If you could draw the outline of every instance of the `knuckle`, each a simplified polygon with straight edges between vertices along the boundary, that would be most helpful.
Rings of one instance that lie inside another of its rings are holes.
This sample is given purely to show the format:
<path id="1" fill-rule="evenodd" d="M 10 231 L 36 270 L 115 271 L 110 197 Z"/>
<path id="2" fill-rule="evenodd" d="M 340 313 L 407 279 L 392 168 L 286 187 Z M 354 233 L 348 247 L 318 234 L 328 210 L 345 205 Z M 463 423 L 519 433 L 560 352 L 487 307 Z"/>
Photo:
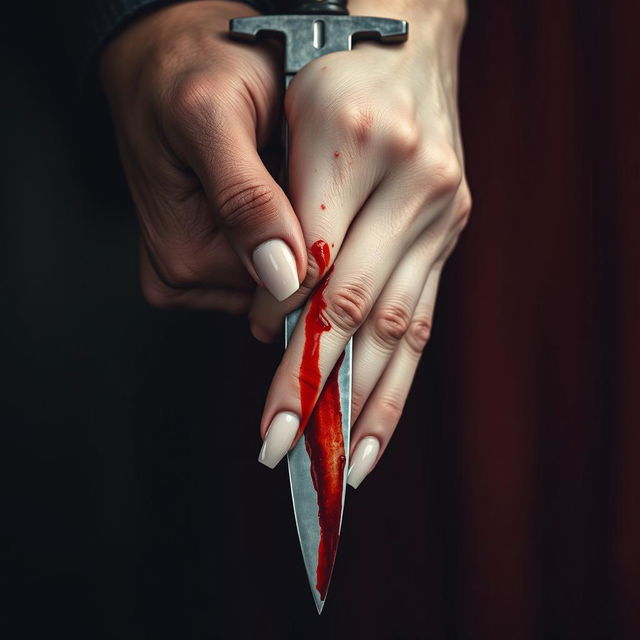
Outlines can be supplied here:
<path id="1" fill-rule="evenodd" d="M 301 285 L 301 289 L 307 293 L 310 293 L 318 284 L 322 276 L 321 268 L 316 259 L 312 251 L 307 250 L 307 270 L 306 275 Z"/>
<path id="2" fill-rule="evenodd" d="M 371 110 L 364 107 L 353 102 L 349 102 L 338 107 L 332 114 L 332 118 L 337 128 L 347 140 L 351 140 L 361 145 L 365 145 L 371 138 L 375 118 Z"/>
<path id="3" fill-rule="evenodd" d="M 353 424 L 362 411 L 366 400 L 366 398 L 363 393 L 354 389 L 352 390 L 351 405 L 351 420 Z"/>
<path id="4" fill-rule="evenodd" d="M 344 335 L 351 335 L 359 328 L 366 318 L 371 305 L 371 295 L 365 283 L 361 281 L 354 281 L 342 285 L 331 293 L 327 292 L 325 314 L 332 328 L 336 329 Z"/>
<path id="5" fill-rule="evenodd" d="M 325 273 L 327 268 L 324 264 L 322 267 L 319 265 L 314 253 L 309 246 L 307 249 L 307 271 L 305 277 L 300 285 L 299 294 L 305 299 L 310 295 L 317 286 Z"/>
<path id="6" fill-rule="evenodd" d="M 169 309 L 176 306 L 174 293 L 164 286 L 162 282 L 154 281 L 150 279 L 143 278 L 140 283 L 142 295 L 145 301 L 151 306 L 158 309 Z"/>
<path id="7" fill-rule="evenodd" d="M 202 271 L 194 261 L 187 258 L 183 252 L 178 251 L 172 253 L 154 265 L 157 276 L 161 283 L 170 289 L 181 290 L 200 286 L 202 281 Z"/>
<path id="8" fill-rule="evenodd" d="M 383 309 L 376 314 L 373 320 L 372 329 L 374 338 L 377 344 L 381 346 L 386 350 L 392 350 L 407 332 L 409 328 L 411 320 L 411 316 L 406 306 L 399 304 L 394 304 Z"/>
<path id="9" fill-rule="evenodd" d="M 169 123 L 183 123 L 192 121 L 194 117 L 198 119 L 211 113 L 212 92 L 209 79 L 197 74 L 188 74 L 176 81 L 166 101 L 166 115 Z"/>
<path id="10" fill-rule="evenodd" d="M 383 423 L 388 426 L 395 426 L 401 417 L 404 407 L 404 400 L 397 393 L 386 393 L 381 395 L 378 401 L 378 410 L 382 417 Z"/>
<path id="11" fill-rule="evenodd" d="M 448 146 L 435 152 L 430 153 L 428 157 L 423 160 L 421 170 L 423 177 L 426 181 L 426 186 L 429 199 L 433 200 L 443 197 L 452 197 L 457 191 L 463 179 L 463 171 L 459 160 L 454 150 Z"/>
<path id="12" fill-rule="evenodd" d="M 420 125 L 414 117 L 395 118 L 390 125 L 387 132 L 387 143 L 390 151 L 394 156 L 402 158 L 412 158 L 416 156 L 421 149 L 422 137 L 422 133 Z"/>
<path id="13" fill-rule="evenodd" d="M 406 342 L 411 352 L 418 357 L 422 354 L 429 340 L 431 334 L 432 324 L 431 318 L 426 315 L 420 315 L 413 318 L 405 335 Z"/>
<path id="14" fill-rule="evenodd" d="M 461 231 L 467 226 L 472 208 L 472 199 L 470 191 L 465 182 L 460 190 L 457 206 L 454 213 L 454 228 Z"/>
<path id="15" fill-rule="evenodd" d="M 275 222 L 278 216 L 275 194 L 272 187 L 252 180 L 229 185 L 219 192 L 217 197 L 219 218 L 222 226 L 228 230 L 234 230 L 239 228 L 256 227 L 270 224 Z"/>

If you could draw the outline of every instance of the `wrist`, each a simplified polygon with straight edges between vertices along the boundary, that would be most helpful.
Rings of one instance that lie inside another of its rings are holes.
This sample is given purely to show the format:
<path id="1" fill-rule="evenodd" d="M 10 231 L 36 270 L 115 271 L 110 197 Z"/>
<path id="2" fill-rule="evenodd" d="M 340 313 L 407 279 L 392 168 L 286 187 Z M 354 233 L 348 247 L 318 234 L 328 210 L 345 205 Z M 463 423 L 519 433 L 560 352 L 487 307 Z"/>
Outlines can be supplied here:
<path id="1" fill-rule="evenodd" d="M 432 60 L 441 72 L 454 76 L 456 75 L 458 52 L 467 17 L 467 7 L 466 0 L 395 0 L 391 3 L 387 0 L 350 0 L 349 7 L 351 15 L 363 15 L 406 20 L 409 24 L 409 38 L 402 48 L 408 60 Z M 372 41 L 368 45 L 377 46 Z"/>
<path id="2" fill-rule="evenodd" d="M 410 24 L 410 37 L 415 34 L 416 38 L 422 39 L 445 35 L 453 39 L 459 39 L 466 23 L 467 15 L 467 5 L 465 0 L 395 0 L 391 3 L 387 0 L 349 0 L 349 10 L 352 15 L 365 15 L 407 20 Z"/>

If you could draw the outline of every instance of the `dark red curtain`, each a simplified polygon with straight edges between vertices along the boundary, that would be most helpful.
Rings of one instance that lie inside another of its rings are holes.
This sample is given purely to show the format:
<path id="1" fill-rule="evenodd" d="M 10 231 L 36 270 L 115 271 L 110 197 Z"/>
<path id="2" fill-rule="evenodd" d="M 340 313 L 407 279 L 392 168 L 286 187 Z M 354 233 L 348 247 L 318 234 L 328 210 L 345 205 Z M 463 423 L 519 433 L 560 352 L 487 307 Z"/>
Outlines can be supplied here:
<path id="1" fill-rule="evenodd" d="M 435 322 L 435 351 L 428 353 L 395 447 L 379 471 L 365 508 L 378 509 L 384 481 L 408 493 L 400 510 L 393 495 L 384 506 L 395 514 L 384 535 L 374 533 L 378 553 L 397 536 L 403 544 L 384 553 L 390 563 L 416 563 L 413 586 L 422 592 L 423 619 L 414 621 L 425 637 L 512 638 L 640 638 L 640 286 L 639 282 L 640 218 L 637 204 L 639 128 L 637 33 L 640 9 L 636 2 L 473 2 L 462 54 L 461 112 L 469 178 L 474 196 L 472 219 L 445 276 Z M 384 568 L 383 584 L 393 583 L 394 565 Z M 418 525 L 402 512 L 405 507 L 419 512 Z M 396 598 L 420 598 L 398 589 Z M 416 537 L 398 527 L 419 527 Z M 368 631 L 374 638 L 380 627 L 374 621 Z M 418 455 L 427 443 L 438 448 Z M 387 592 L 374 609 L 384 609 Z"/>

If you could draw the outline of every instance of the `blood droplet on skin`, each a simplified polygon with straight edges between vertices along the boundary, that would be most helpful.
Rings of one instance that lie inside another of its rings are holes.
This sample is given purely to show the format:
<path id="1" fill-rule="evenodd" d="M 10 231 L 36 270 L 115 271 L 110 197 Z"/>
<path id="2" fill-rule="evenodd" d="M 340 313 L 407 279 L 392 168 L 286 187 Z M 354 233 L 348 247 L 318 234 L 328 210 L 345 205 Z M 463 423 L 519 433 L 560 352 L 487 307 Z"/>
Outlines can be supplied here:
<path id="1" fill-rule="evenodd" d="M 310 251 L 315 260 L 318 267 L 320 278 L 324 275 L 330 260 L 330 250 L 328 244 L 323 240 L 318 240 L 310 247 Z"/>
<path id="2" fill-rule="evenodd" d="M 326 306 L 323 295 L 333 269 L 326 271 L 330 260 L 330 249 L 326 242 L 319 240 L 309 248 L 321 275 L 325 275 L 311 297 L 309 310 L 305 318 L 305 342 L 299 375 L 301 404 L 301 429 L 305 429 L 305 446 L 310 459 L 310 471 L 318 502 L 318 515 L 320 530 L 316 584 L 321 600 L 325 600 L 333 568 L 339 537 L 344 472 L 346 459 L 342 429 L 342 419 L 338 381 L 338 374 L 344 355 L 340 357 L 330 374 L 318 398 L 318 391 L 321 381 L 319 362 L 320 335 L 332 328 L 323 312 Z"/>
<path id="3" fill-rule="evenodd" d="M 321 211 L 322 210 L 326 210 L 326 206 L 323 202 L 320 206 Z"/>
<path id="4" fill-rule="evenodd" d="M 335 152 L 334 150 L 334 157 L 337 158 L 340 156 L 340 152 L 336 150 Z"/>

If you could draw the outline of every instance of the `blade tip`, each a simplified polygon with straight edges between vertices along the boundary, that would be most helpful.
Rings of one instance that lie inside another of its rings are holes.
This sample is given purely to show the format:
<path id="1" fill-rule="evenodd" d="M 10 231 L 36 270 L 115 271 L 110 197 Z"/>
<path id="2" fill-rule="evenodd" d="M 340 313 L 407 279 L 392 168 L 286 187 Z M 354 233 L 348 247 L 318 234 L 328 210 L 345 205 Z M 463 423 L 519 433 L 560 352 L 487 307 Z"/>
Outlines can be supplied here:
<path id="1" fill-rule="evenodd" d="M 313 592 L 314 602 L 315 603 L 318 615 L 321 615 L 325 602 L 324 600 L 320 598 L 319 594 L 315 591 Z"/>

